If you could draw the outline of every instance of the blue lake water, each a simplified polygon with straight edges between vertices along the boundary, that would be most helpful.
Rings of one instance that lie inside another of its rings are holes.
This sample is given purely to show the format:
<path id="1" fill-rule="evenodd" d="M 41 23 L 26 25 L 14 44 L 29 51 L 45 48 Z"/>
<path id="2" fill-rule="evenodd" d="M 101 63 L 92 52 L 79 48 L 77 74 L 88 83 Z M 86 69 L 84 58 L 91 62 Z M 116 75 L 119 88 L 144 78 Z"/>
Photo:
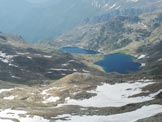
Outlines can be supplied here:
<path id="1" fill-rule="evenodd" d="M 99 61 L 95 62 L 95 64 L 100 66 L 104 68 L 103 69 L 107 72 L 116 72 L 122 74 L 126 74 L 130 72 L 138 71 L 141 65 L 140 63 L 132 61 L 134 60 L 134 57 L 124 54 L 120 53 L 114 53 L 116 54 L 106 55 L 105 54 L 104 59 Z M 60 49 L 61 51 L 69 53 L 82 54 L 95 54 L 100 53 L 95 51 L 94 51 L 76 47 L 64 47 Z"/>
<path id="2" fill-rule="evenodd" d="M 137 71 L 138 71 L 141 65 L 140 63 L 134 62 L 133 61 L 134 57 L 124 54 L 120 53 L 115 53 L 117 54 L 105 55 L 105 56 L 103 60 L 96 62 L 94 63 L 96 64 L 102 67 L 103 67 L 103 69 L 107 72 L 116 72 L 122 74 L 126 74 L 130 72 Z"/>
<path id="3" fill-rule="evenodd" d="M 60 49 L 61 51 L 69 53 L 82 54 L 97 54 L 98 52 L 92 50 L 88 50 L 76 47 L 64 47 Z"/>

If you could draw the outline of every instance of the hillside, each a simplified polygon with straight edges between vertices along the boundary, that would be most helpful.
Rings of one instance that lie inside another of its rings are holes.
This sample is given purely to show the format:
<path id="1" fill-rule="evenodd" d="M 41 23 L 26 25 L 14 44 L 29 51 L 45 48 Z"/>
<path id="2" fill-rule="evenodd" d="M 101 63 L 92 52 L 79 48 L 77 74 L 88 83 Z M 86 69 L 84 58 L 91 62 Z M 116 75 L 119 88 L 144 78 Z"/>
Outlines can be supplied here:
<path id="1" fill-rule="evenodd" d="M 71 74 L 75 72 L 82 72 L 82 73 L 86 72 L 90 72 L 92 69 L 87 66 L 80 61 L 69 54 L 57 52 L 47 53 L 26 44 L 25 43 L 22 39 L 14 35 L 1 33 L 0 36 L 0 80 L 5 81 L 15 82 L 24 84 L 28 84 L 31 85 L 32 83 L 35 84 L 43 83 L 45 81 L 58 79 L 63 77 L 69 74 Z"/>
<path id="2" fill-rule="evenodd" d="M 20 36 L 15 35 L 11 34 L 5 33 L 0 32 L 0 44 L 7 44 L 12 45 L 18 47 L 24 47 L 22 46 L 26 47 L 24 46 L 29 46 L 24 39 Z"/>
<path id="3" fill-rule="evenodd" d="M 159 12 L 140 14 L 142 15 L 136 16 L 118 16 L 109 18 L 107 21 L 100 22 L 95 24 L 86 24 L 82 26 L 80 26 L 69 32 L 63 35 L 52 41 L 44 42 L 41 43 L 41 45 L 44 45 L 50 48 L 56 47 L 55 48 L 67 46 L 71 46 L 82 47 L 87 49 L 96 50 L 103 52 L 108 53 L 116 51 L 121 51 L 132 54 L 135 53 L 138 48 L 139 47 L 153 42 L 157 42 L 161 40 L 161 32 L 162 16 L 161 12 L 157 11 Z"/>
<path id="4" fill-rule="evenodd" d="M 149 75 L 155 75 L 155 77 L 161 77 L 162 71 L 162 55 L 161 57 L 162 49 L 162 41 L 159 42 L 155 44 L 149 44 L 145 46 L 140 47 L 137 51 L 139 55 L 140 54 L 144 56 L 144 57 L 138 60 L 144 65 L 143 70 L 138 73 L 144 73 L 146 76 L 146 74 Z"/>

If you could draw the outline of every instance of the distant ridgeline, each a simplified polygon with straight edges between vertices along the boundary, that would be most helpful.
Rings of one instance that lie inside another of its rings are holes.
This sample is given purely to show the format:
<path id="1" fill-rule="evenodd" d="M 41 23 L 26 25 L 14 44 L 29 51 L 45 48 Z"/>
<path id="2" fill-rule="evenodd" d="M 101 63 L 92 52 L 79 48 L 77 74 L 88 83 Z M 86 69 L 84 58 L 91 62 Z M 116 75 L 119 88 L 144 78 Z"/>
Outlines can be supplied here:
<path id="1" fill-rule="evenodd" d="M 127 0 L 74 0 L 49 0 L 44 2 L 38 1 L 40 2 L 33 2 L 29 0 L 13 0 L 15 1 L 8 0 L 0 1 L 0 16 L 1 20 L 0 27 L 1 31 L 15 34 L 20 35 L 26 40 L 30 42 L 37 42 L 43 40 L 51 40 L 72 29 L 81 24 L 88 23 L 95 23 L 105 21 L 110 18 L 116 16 L 123 16 L 138 15 L 142 13 L 152 11 L 161 7 L 162 4 L 157 0 L 141 0 L 137 1 Z"/>

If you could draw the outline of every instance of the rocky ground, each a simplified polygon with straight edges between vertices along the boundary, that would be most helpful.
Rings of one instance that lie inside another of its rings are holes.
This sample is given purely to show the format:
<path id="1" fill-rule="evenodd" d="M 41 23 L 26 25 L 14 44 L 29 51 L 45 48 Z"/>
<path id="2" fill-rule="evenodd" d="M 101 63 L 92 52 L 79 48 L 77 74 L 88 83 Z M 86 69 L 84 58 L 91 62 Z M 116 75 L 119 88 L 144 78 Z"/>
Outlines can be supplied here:
<path id="1" fill-rule="evenodd" d="M 116 122 L 142 122 L 154 120 L 155 122 L 159 121 L 161 117 L 162 107 L 162 94 L 161 96 L 162 89 L 161 80 L 149 79 L 144 78 L 140 79 L 137 78 L 133 80 L 130 78 L 122 79 L 124 78 L 111 78 L 100 76 L 94 76 L 88 73 L 74 73 L 52 83 L 48 85 L 43 86 L 37 85 L 30 87 L 30 86 L 8 83 L 1 82 L 1 86 L 5 86 L 0 92 L 1 112 L 0 119 L 5 120 L 9 120 L 12 122 L 18 121 L 23 122 L 29 121 L 34 122 L 61 122 L 65 121 L 69 122 L 92 121 L 101 122 L 105 121 Z"/>

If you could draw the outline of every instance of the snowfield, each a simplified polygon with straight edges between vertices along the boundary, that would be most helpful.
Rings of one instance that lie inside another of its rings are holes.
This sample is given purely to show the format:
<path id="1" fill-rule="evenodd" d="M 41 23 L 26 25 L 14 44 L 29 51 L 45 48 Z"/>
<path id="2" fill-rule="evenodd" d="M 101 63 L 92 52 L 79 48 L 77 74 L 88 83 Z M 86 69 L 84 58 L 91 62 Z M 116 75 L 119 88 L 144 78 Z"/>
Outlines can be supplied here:
<path id="1" fill-rule="evenodd" d="M 96 96 L 86 99 L 80 100 L 70 99 L 70 97 L 65 98 L 65 102 L 64 104 L 60 104 L 55 108 L 60 107 L 61 107 L 65 105 L 76 105 L 84 107 L 120 107 L 127 105 L 127 104 L 144 102 L 146 101 L 153 100 L 155 96 L 162 92 L 162 89 L 154 93 L 150 93 L 148 96 L 137 96 L 133 97 L 133 95 L 136 95 L 142 93 L 149 93 L 149 91 L 143 91 L 142 89 L 147 86 L 156 83 L 152 80 L 146 79 L 143 79 L 139 80 L 135 81 L 137 82 L 131 81 L 125 83 L 121 83 L 111 84 L 104 83 L 96 88 L 95 90 L 87 91 L 90 93 L 94 93 L 97 95 Z M 0 122 L 16 122 L 13 120 L 17 120 L 21 122 L 54 122 L 106 122 L 135 122 L 138 120 L 146 118 L 151 117 L 160 113 L 162 113 L 162 105 L 154 104 L 152 105 L 144 106 L 133 111 L 118 114 L 100 115 L 85 115 L 83 114 L 82 116 L 78 115 L 65 114 L 57 116 L 58 117 L 52 117 L 52 120 L 43 118 L 43 117 L 35 115 L 30 115 L 24 110 L 1 109 L 0 110 Z M 42 95 L 43 99 L 41 102 L 45 104 L 52 103 L 57 101 L 61 99 L 61 97 L 57 96 L 52 96 L 51 91 L 60 89 L 65 87 L 50 87 L 50 88 L 40 91 L 40 95 Z M 3 99 L 10 100 L 14 100 L 17 96 L 15 95 L 9 95 L 11 96 L 7 96 L 3 97 Z M 13 88 L 11 89 L 2 89 L 0 90 L 0 94 L 4 92 L 10 92 L 14 90 L 19 88 Z M 77 95 L 77 92 L 73 92 L 76 93 Z"/>
<path id="2" fill-rule="evenodd" d="M 56 122 L 134 122 L 138 120 L 146 118 L 151 117 L 162 112 L 162 105 L 150 105 L 148 106 L 144 106 L 141 108 L 134 111 L 118 114 L 105 116 L 93 115 L 95 116 L 76 116 L 66 115 L 58 116 L 56 119 L 60 118 L 59 119 L 61 120 L 56 120 Z M 67 119 L 66 121 L 64 120 L 63 119 L 67 118 L 65 119 Z M 62 120 L 61 119 L 62 117 Z"/>
<path id="3" fill-rule="evenodd" d="M 0 122 L 14 122 L 14 121 L 7 119 L 0 119 Z"/>
<path id="4" fill-rule="evenodd" d="M 148 85 L 152 84 L 154 83 L 149 81 L 151 80 L 143 80 L 142 82 L 128 83 L 121 83 L 110 85 L 112 84 L 104 84 L 100 86 L 98 86 L 96 90 L 90 91 L 88 92 L 92 93 L 96 93 L 97 95 L 88 99 L 80 100 L 70 99 L 66 100 L 65 104 L 61 104 L 57 106 L 70 105 L 77 105 L 85 107 L 120 107 L 128 104 L 135 103 L 145 102 L 146 101 L 153 100 L 155 95 L 156 95 L 161 91 L 159 91 L 156 93 L 151 94 L 148 96 L 131 97 L 131 96 L 145 92 L 149 92 L 147 91 L 142 91 L 142 88 Z"/>

